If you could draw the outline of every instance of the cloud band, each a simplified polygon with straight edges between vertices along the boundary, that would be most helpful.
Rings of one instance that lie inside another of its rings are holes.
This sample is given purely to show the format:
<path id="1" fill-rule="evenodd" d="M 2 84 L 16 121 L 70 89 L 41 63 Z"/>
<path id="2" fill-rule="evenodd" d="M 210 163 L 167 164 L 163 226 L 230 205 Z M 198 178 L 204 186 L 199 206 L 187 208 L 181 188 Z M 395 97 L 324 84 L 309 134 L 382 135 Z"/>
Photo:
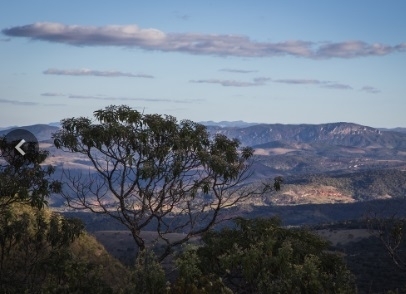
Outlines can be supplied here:
<path id="1" fill-rule="evenodd" d="M 48 69 L 42 72 L 45 74 L 52 75 L 60 75 L 81 76 L 90 76 L 111 77 L 126 77 L 147 78 L 155 78 L 151 75 L 141 74 L 135 74 L 126 72 L 114 71 L 103 71 L 87 69 L 62 70 L 60 69 Z"/>
<path id="2" fill-rule="evenodd" d="M 168 52 L 183 52 L 193 54 L 224 56 L 256 57 L 293 56 L 317 59 L 336 58 L 353 58 L 365 56 L 381 56 L 396 52 L 406 52 L 406 42 L 392 46 L 378 43 L 370 44 L 357 40 L 334 43 L 333 42 L 319 43 L 296 40 L 276 43 L 255 41 L 246 36 L 240 35 L 228 35 L 193 33 L 168 33 L 155 29 L 144 29 L 134 25 L 111 25 L 98 27 L 94 26 L 67 25 L 59 23 L 42 22 L 2 29 L 3 34 L 9 37 L 26 37 L 31 39 L 80 46 L 116 46 L 140 48 L 146 50 L 154 50 Z"/>

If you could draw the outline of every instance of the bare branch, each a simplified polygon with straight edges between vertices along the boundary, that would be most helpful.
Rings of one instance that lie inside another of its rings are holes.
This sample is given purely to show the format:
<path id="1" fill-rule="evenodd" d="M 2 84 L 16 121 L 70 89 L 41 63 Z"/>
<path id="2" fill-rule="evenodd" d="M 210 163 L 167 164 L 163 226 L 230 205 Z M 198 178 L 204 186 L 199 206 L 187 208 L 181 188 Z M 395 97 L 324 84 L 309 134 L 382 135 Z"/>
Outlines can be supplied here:
<path id="1" fill-rule="evenodd" d="M 205 127 L 190 121 L 183 121 L 179 123 L 172 116 L 148 115 L 142 114 L 126 106 L 111 106 L 95 112 L 97 123 L 92 125 L 91 120 L 82 118 L 63 120 L 62 130 L 54 135 L 57 148 L 83 154 L 90 159 L 95 172 L 91 171 L 86 175 L 75 175 L 69 171 L 65 171 L 66 185 L 63 194 L 69 206 L 76 209 L 83 209 L 96 213 L 108 215 L 125 225 L 130 230 L 135 241 L 142 251 L 145 247 L 145 242 L 140 232 L 152 226 L 157 232 L 157 241 L 166 245 L 160 257 L 161 261 L 170 253 L 173 247 L 181 244 L 213 227 L 216 223 L 227 218 L 221 216 L 222 211 L 254 197 L 261 197 L 267 190 L 247 185 L 247 181 L 251 174 L 253 150 L 249 148 L 240 149 L 239 142 L 220 135 L 210 137 Z M 182 237 L 175 240 L 169 236 L 173 233 L 183 233 Z"/>

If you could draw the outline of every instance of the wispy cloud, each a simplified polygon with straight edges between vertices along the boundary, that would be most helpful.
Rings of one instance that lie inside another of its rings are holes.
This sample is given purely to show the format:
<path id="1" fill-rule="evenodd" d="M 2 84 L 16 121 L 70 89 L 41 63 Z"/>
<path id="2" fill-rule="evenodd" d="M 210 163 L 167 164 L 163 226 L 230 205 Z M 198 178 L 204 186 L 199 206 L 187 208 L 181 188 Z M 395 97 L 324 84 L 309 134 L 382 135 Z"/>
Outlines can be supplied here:
<path id="1" fill-rule="evenodd" d="M 190 19 L 190 15 L 183 13 L 182 13 L 179 11 L 174 11 L 174 13 L 175 17 L 181 20 L 186 21 Z"/>
<path id="2" fill-rule="evenodd" d="M 147 78 L 155 78 L 151 75 L 141 74 L 137 74 L 125 72 L 115 71 L 107 71 L 93 70 L 84 68 L 84 69 L 63 70 L 61 69 L 48 69 L 42 72 L 45 74 L 52 75 L 60 75 L 81 76 L 88 76 L 109 77 L 126 77 Z"/>
<path id="3" fill-rule="evenodd" d="M 321 46 L 318 50 L 318 54 L 322 57 L 327 58 L 332 57 L 351 58 L 365 56 L 380 56 L 389 54 L 395 52 L 406 52 L 406 43 L 402 43 L 394 46 L 387 45 L 378 43 L 370 44 L 360 41 L 346 41 L 348 42 L 336 43 L 329 43 Z"/>
<path id="4" fill-rule="evenodd" d="M 177 99 L 155 98 L 129 97 L 116 96 L 98 95 L 89 95 L 71 94 L 67 94 L 56 92 L 45 92 L 40 94 L 41 96 L 50 97 L 65 97 L 71 99 L 93 100 L 114 101 L 130 101 L 153 102 L 161 102 L 178 103 L 182 103 L 187 104 L 201 102 L 205 100 L 201 99 Z"/>
<path id="5" fill-rule="evenodd" d="M 177 99 L 155 98 L 149 98 L 127 97 L 112 96 L 98 95 L 83 95 L 71 94 L 65 95 L 61 94 L 60 96 L 65 96 L 70 99 L 94 100 L 113 101 L 128 101 L 149 102 L 159 102 L 180 103 L 188 104 L 192 103 L 196 103 L 204 101 L 203 99 Z"/>
<path id="6" fill-rule="evenodd" d="M 153 102 L 168 102 L 172 101 L 170 99 L 150 98 L 141 98 L 121 97 L 115 97 L 109 96 L 111 97 L 102 96 L 82 95 L 68 95 L 68 98 L 73 99 L 84 99 L 103 100 L 110 100 L 133 101 Z"/>
<path id="7" fill-rule="evenodd" d="M 349 85 L 335 82 L 331 81 L 326 81 L 315 79 L 279 79 L 273 81 L 277 83 L 282 83 L 296 85 L 316 85 L 320 86 L 324 88 L 334 89 L 341 90 L 349 90 L 354 89 Z"/>
<path id="8" fill-rule="evenodd" d="M 273 81 L 278 83 L 293 84 L 298 85 L 305 84 L 312 84 L 317 85 L 322 83 L 324 83 L 319 80 L 311 79 L 279 79 Z"/>
<path id="9" fill-rule="evenodd" d="M 260 85 L 265 84 L 267 82 L 271 81 L 271 78 L 265 77 L 257 77 L 253 79 L 254 82 Z"/>
<path id="10" fill-rule="evenodd" d="M 23 101 L 4 99 L 0 99 L 0 104 L 6 104 L 22 106 L 65 106 L 65 104 L 61 104 L 57 103 L 56 104 L 52 103 L 51 104 L 47 103 L 41 103 L 29 101 Z"/>
<path id="11" fill-rule="evenodd" d="M 215 84 L 219 84 L 226 87 L 248 87 L 265 85 L 266 82 L 270 80 L 269 78 L 261 77 L 257 78 L 254 78 L 252 82 L 240 81 L 232 80 L 212 79 L 191 80 L 188 82 L 195 83 L 204 83 Z"/>
<path id="12" fill-rule="evenodd" d="M 7 42 L 11 41 L 11 38 L 2 38 L 1 37 L 0 42 Z"/>
<path id="13" fill-rule="evenodd" d="M 19 101 L 15 100 L 3 99 L 0 98 L 0 103 L 5 104 L 19 105 L 28 106 L 32 106 L 39 105 L 39 103 L 26 101 Z"/>
<path id="14" fill-rule="evenodd" d="M 146 29 L 133 25 L 84 26 L 78 25 L 67 25 L 59 23 L 42 22 L 8 28 L 2 30 L 3 34 L 10 37 L 26 37 L 31 39 L 80 46 L 116 46 L 141 48 L 145 50 L 155 50 L 169 52 L 182 52 L 194 54 L 225 56 L 258 57 L 270 57 L 286 55 L 316 59 L 337 58 L 352 58 L 370 56 L 381 56 L 393 53 L 406 51 L 406 43 L 391 45 L 376 43 L 367 43 L 360 40 L 353 40 L 341 42 L 326 42 L 322 43 L 309 41 L 291 40 L 276 43 L 255 41 L 244 35 L 192 33 L 166 33 L 160 30 L 151 28 Z"/>
<path id="15" fill-rule="evenodd" d="M 66 96 L 65 94 L 52 92 L 44 92 L 46 93 L 41 93 L 41 96 L 50 97 L 59 97 Z"/>
<path id="16" fill-rule="evenodd" d="M 322 86 L 322 87 L 331 89 L 344 90 L 351 90 L 354 88 L 351 86 L 346 84 L 334 83 L 327 83 Z"/>
<path id="17" fill-rule="evenodd" d="M 249 81 L 224 80 L 222 79 L 210 79 L 190 80 L 189 82 L 193 83 L 197 83 L 218 84 L 222 86 L 229 87 L 245 87 L 260 86 L 265 85 L 269 82 L 286 84 L 295 85 L 311 85 L 317 86 L 322 88 L 338 90 L 354 90 L 354 88 L 350 85 L 333 81 L 313 79 L 299 79 L 295 78 L 285 79 L 272 79 L 268 77 L 257 77 Z M 379 93 L 380 90 L 371 86 L 365 86 L 360 90 L 370 93 Z"/>
<path id="18" fill-rule="evenodd" d="M 224 72 L 241 73 L 254 73 L 259 71 L 255 70 L 248 70 L 236 69 L 225 68 L 218 70 Z"/>
<path id="19" fill-rule="evenodd" d="M 355 88 L 350 85 L 331 81 L 326 81 L 314 79 L 279 79 L 271 81 L 278 83 L 282 83 L 296 85 L 316 85 L 325 88 L 339 90 L 355 90 L 353 89 Z M 380 90 L 374 87 L 370 86 L 365 86 L 360 89 L 360 91 L 364 91 L 368 93 L 376 94 L 381 92 Z"/>
<path id="20" fill-rule="evenodd" d="M 361 91 L 364 91 L 369 93 L 376 94 L 381 92 L 380 90 L 374 87 L 370 86 L 365 86 L 361 88 Z"/>
<path id="21" fill-rule="evenodd" d="M 171 100 L 171 102 L 181 104 L 185 104 L 198 103 L 206 101 L 203 99 L 173 99 L 175 100 Z"/>

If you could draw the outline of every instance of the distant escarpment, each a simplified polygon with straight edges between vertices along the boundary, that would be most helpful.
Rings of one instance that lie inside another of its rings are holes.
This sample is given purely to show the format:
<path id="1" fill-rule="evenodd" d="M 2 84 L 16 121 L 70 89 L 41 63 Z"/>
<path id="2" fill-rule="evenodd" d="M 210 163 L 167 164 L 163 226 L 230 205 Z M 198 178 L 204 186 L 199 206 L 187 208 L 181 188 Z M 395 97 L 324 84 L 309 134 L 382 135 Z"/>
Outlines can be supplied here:
<path id="1" fill-rule="evenodd" d="M 268 143 L 274 141 L 282 141 L 286 143 L 325 143 L 331 145 L 339 145 L 357 147 L 364 147 L 377 148 L 381 147 L 392 148 L 400 148 L 406 150 L 406 133 L 391 131 L 383 131 L 379 129 L 352 123 L 340 122 L 314 125 L 308 124 L 291 125 L 285 124 L 261 124 L 245 127 L 230 127 L 208 126 L 209 132 L 223 134 L 230 137 L 239 139 L 242 144 L 249 146 L 253 146 Z"/>

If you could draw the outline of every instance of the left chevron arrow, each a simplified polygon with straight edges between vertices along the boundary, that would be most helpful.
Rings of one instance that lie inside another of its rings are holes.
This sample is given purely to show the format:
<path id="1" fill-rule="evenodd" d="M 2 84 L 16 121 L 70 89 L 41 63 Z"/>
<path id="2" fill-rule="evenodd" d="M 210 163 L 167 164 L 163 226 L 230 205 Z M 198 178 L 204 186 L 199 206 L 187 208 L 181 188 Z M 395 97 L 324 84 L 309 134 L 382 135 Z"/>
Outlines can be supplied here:
<path id="1" fill-rule="evenodd" d="M 25 154 L 25 153 L 21 148 L 21 146 L 26 142 L 23 138 L 15 147 L 15 148 L 23 157 Z"/>
<path id="2" fill-rule="evenodd" d="M 16 159 L 18 164 L 27 164 L 31 163 L 33 159 L 37 157 L 39 150 L 39 145 L 38 140 L 35 135 L 30 132 L 26 130 L 21 128 L 17 128 L 12 130 L 7 133 L 3 140 L 4 144 L 0 144 L 0 149 L 1 157 L 5 159 L 8 163 L 12 164 L 16 164 Z M 0 179 L 0 186 L 2 184 Z"/>

